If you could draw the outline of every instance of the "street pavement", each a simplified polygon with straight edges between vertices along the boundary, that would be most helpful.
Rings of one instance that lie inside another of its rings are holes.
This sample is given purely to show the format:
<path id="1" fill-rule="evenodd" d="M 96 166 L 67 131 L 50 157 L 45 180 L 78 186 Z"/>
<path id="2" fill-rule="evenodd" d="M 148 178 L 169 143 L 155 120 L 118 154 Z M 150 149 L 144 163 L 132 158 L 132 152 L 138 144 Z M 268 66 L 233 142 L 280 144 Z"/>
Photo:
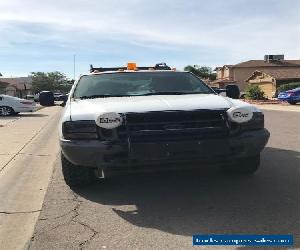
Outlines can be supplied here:
<path id="1" fill-rule="evenodd" d="M 291 105 L 286 103 L 286 104 L 261 104 L 257 105 L 257 104 L 254 105 L 263 110 L 267 110 L 282 111 L 300 112 L 300 103 L 298 103 L 295 105 Z"/>
<path id="2" fill-rule="evenodd" d="M 23 249 L 31 237 L 43 203 L 44 198 L 51 176 L 55 160 L 59 152 L 57 130 L 57 125 L 60 114 L 61 107 L 56 106 L 43 109 L 33 113 L 26 113 L 13 117 L 6 118 L 2 117 L 0 119 L 2 125 L 0 128 L 0 223 L 0 249 L 8 250 L 13 249 Z"/>
<path id="3" fill-rule="evenodd" d="M 196 171 L 125 175 L 105 181 L 100 181 L 88 187 L 71 190 L 63 181 L 60 162 L 56 161 L 53 174 L 33 236 L 26 248 L 31 249 L 166 249 L 196 249 L 192 245 L 192 234 L 293 234 L 295 242 L 293 249 L 300 248 L 300 114 L 295 112 L 265 111 L 266 127 L 271 131 L 271 137 L 267 146 L 262 154 L 261 168 L 255 175 L 246 177 L 225 175 L 221 173 L 217 169 L 204 167 Z M 226 247 L 226 249 L 254 249 L 245 247 Z M 215 247 L 198 247 L 202 249 L 215 249 Z"/>

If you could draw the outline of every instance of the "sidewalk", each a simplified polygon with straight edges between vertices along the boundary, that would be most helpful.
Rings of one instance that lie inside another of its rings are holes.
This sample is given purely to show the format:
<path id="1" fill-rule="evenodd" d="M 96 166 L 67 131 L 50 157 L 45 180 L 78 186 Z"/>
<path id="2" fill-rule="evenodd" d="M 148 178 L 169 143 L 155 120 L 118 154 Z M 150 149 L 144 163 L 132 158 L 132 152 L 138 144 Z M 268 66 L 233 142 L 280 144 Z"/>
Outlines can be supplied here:
<path id="1" fill-rule="evenodd" d="M 21 118 L 17 116 L 13 116 L 15 117 L 0 117 L 0 127 L 3 127 Z"/>
<path id="2" fill-rule="evenodd" d="M 59 151 L 57 126 L 60 115 L 61 107 L 55 106 L 42 109 L 36 112 L 19 115 L 15 120 L 7 120 L 4 126 L 0 127 L 0 226 L 0 249 L 24 249 L 24 247 L 32 235 L 33 230 L 41 209 L 44 198 L 52 172 L 53 166 Z"/>
<path id="3" fill-rule="evenodd" d="M 0 138 L 0 172 L 5 165 L 37 135 L 49 122 L 53 117 L 56 114 L 61 110 L 61 107 L 56 106 L 52 107 L 46 108 L 33 113 L 27 113 L 23 114 L 13 117 L 1 117 L 0 120 Z"/>

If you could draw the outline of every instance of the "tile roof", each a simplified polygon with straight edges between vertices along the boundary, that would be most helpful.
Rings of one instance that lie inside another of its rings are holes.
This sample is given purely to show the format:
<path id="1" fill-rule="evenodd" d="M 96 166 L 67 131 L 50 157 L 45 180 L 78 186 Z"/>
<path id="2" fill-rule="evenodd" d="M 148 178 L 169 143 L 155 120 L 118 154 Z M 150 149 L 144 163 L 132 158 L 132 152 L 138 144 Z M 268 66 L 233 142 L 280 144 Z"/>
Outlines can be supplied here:
<path id="1" fill-rule="evenodd" d="M 233 65 L 232 67 L 236 68 L 247 67 L 300 67 L 300 60 L 288 60 L 276 61 L 272 61 L 268 62 L 263 60 L 250 60 L 245 62 L 244 62 Z"/>
<path id="2" fill-rule="evenodd" d="M 5 82 L 12 84 L 17 84 L 21 83 L 22 84 L 26 83 L 27 84 L 31 84 L 32 82 L 32 78 L 30 77 L 19 77 L 5 78 L 1 77 L 0 80 L 0 81 Z"/>
<path id="3" fill-rule="evenodd" d="M 0 78 L 0 88 L 3 88 L 4 86 L 4 88 L 8 86 L 10 84 L 6 82 L 2 82 Z"/>
<path id="4" fill-rule="evenodd" d="M 273 69 L 272 71 L 266 70 L 258 70 L 254 71 L 251 75 L 246 81 L 250 80 L 251 78 L 257 74 L 265 73 L 266 74 L 271 76 L 277 80 L 282 80 L 295 79 L 299 79 L 300 81 L 300 69 L 298 70 L 293 70 L 293 71 L 285 69 L 279 69 L 275 71 Z"/>
<path id="5" fill-rule="evenodd" d="M 213 70 L 216 71 L 222 69 L 226 67 L 230 68 L 234 66 L 235 65 L 224 65 L 220 67 L 217 67 Z"/>
<path id="6" fill-rule="evenodd" d="M 1 76 L 0 81 L 0 85 L 11 85 L 16 86 L 17 89 L 24 89 L 24 84 L 26 84 L 26 86 L 28 89 L 31 88 L 32 84 L 32 78 L 30 77 L 24 77 L 6 78 L 2 78 Z"/>

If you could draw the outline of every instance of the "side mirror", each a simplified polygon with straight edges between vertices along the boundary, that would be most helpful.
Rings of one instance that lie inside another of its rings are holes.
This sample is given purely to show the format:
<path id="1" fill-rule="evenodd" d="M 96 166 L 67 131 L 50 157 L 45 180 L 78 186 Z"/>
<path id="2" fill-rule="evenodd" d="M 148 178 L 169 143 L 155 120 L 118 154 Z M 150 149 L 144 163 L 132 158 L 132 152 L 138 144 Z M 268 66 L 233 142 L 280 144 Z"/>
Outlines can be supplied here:
<path id="1" fill-rule="evenodd" d="M 63 107 L 65 106 L 68 99 L 68 93 L 67 95 L 63 95 L 61 98 L 63 102 L 59 105 Z"/>
<path id="2" fill-rule="evenodd" d="M 227 97 L 234 99 L 239 99 L 240 95 L 240 91 L 238 86 L 233 84 L 229 84 L 231 85 L 227 85 L 226 88 L 226 93 Z"/>

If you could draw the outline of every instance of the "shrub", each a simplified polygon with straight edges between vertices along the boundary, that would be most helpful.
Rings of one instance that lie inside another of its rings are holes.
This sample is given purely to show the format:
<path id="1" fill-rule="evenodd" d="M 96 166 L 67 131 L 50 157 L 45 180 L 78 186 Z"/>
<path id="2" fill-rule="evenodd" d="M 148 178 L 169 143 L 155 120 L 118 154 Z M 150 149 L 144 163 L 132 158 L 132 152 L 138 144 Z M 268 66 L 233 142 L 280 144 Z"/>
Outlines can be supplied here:
<path id="1" fill-rule="evenodd" d="M 245 95 L 246 99 L 257 100 L 263 100 L 267 98 L 264 97 L 264 93 L 258 85 L 254 85 L 250 84 L 246 87 L 245 91 L 246 93 Z"/>
<path id="2" fill-rule="evenodd" d="M 300 87 L 300 82 L 291 82 L 293 83 L 284 84 L 278 87 L 276 92 L 278 92 L 276 93 L 282 92 L 293 89 L 299 87 Z"/>

